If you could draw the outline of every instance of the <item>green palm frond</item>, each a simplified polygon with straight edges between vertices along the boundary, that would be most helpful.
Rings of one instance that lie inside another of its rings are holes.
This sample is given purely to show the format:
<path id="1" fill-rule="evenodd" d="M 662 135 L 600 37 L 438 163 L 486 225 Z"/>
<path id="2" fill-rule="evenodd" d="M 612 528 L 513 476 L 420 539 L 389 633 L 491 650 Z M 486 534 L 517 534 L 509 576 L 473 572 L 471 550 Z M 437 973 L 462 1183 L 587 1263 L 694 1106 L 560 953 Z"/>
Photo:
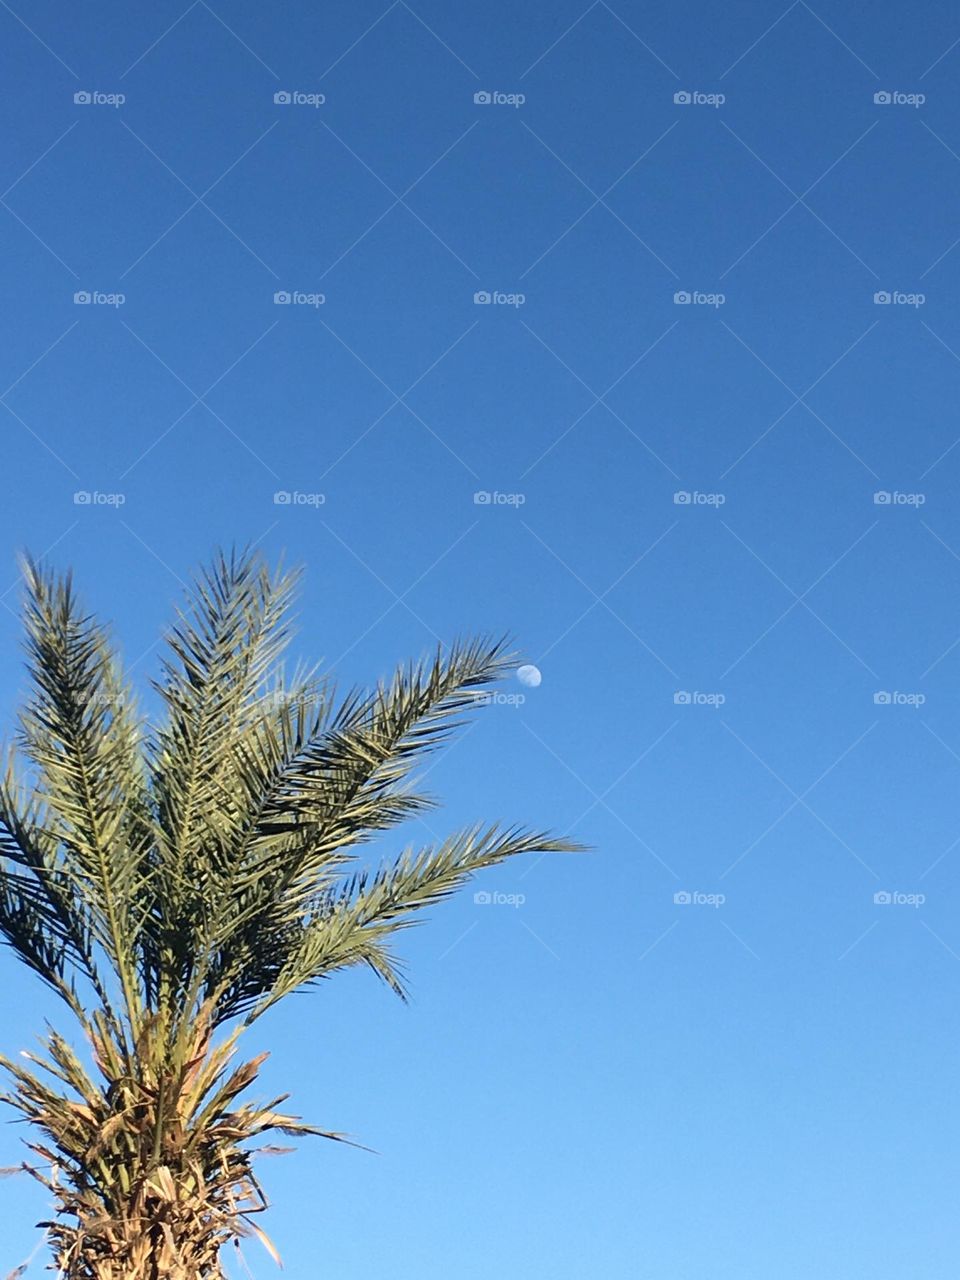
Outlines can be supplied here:
<path id="1" fill-rule="evenodd" d="M 119 984 L 130 1022 L 135 1026 L 141 1004 L 138 988 L 138 908 L 143 889 L 142 867 L 150 834 L 143 823 L 144 775 L 136 713 L 103 628 L 82 613 L 69 576 L 59 579 L 28 560 L 23 567 L 28 589 L 25 613 L 26 643 L 32 694 L 21 714 L 21 747 L 39 777 L 35 793 L 18 817 L 13 800 L 13 785 L 6 786 L 7 834 L 19 847 L 24 860 L 33 860 L 38 881 L 50 899 L 67 886 L 81 909 L 82 925 L 74 936 L 88 935 L 105 956 Z M 32 813 L 43 813 L 43 827 L 34 824 L 33 842 L 26 835 Z M 47 872 L 39 871 L 38 860 L 47 857 Z"/>
<path id="2" fill-rule="evenodd" d="M 216 1254 L 224 1241 L 262 1232 L 251 1219 L 265 1207 L 247 1143 L 270 1131 L 345 1139 L 281 1111 L 282 1098 L 260 1104 L 240 1100 L 256 1078 L 263 1056 L 232 1068 L 239 1035 L 278 1001 L 345 968 L 366 965 L 402 996 L 405 980 L 391 943 L 423 910 L 453 893 L 475 873 L 523 853 L 568 851 L 580 847 L 546 833 L 484 825 L 369 867 L 360 859 L 365 845 L 435 805 L 417 783 L 416 771 L 514 664 L 502 640 L 464 640 L 399 669 L 371 690 L 338 694 L 329 680 L 305 669 L 285 678 L 282 667 L 296 574 L 270 570 L 255 553 L 220 555 L 197 577 L 169 635 L 157 688 L 164 713 L 156 725 L 144 725 L 105 629 L 82 610 L 71 582 L 29 561 L 25 564 L 27 656 L 32 688 L 0 778 L 0 939 L 68 1003 L 89 1045 L 93 1075 L 64 1037 L 50 1031 L 44 1056 L 0 1060 L 13 1085 L 5 1099 L 40 1132 L 26 1166 L 56 1197 L 61 1216 L 48 1225 L 60 1268 L 71 1280 L 143 1280 L 221 1276 Z"/>
<path id="3" fill-rule="evenodd" d="M 64 858 L 56 837 L 51 831 L 47 811 L 35 792 L 31 794 L 18 780 L 18 764 L 15 751 L 11 748 L 0 781 L 0 933 L 45 982 L 75 1006 L 75 995 L 64 979 L 68 961 L 93 987 L 103 1004 L 109 1003 L 95 960 L 92 924 L 92 905 L 74 879 L 74 867 Z M 33 937 L 25 946 L 24 936 Z"/>
<path id="4" fill-rule="evenodd" d="M 365 962 L 401 996 L 405 991 L 401 975 L 386 946 L 391 935 L 416 922 L 416 913 L 456 892 L 474 873 L 526 852 L 574 852 L 582 846 L 542 833 L 477 827 L 449 838 L 438 847 L 409 852 L 374 872 L 362 872 L 323 892 L 299 924 L 298 942 L 263 999 L 254 1004 L 249 994 L 237 999 L 229 1013 L 247 1012 L 248 1025 L 286 994 L 329 976 L 340 969 Z"/>
<path id="5" fill-rule="evenodd" d="M 226 989 L 219 1007 L 223 1019 L 249 1007 L 255 997 L 269 995 L 282 972 L 290 972 L 289 958 L 301 945 L 301 934 L 313 919 L 315 903 L 331 889 L 358 844 L 430 806 L 432 802 L 405 785 L 418 757 L 437 747 L 456 726 L 459 713 L 476 703 L 476 690 L 499 678 L 510 667 L 502 642 L 473 641 L 397 672 L 391 682 L 364 698 L 351 695 L 334 715 L 332 724 L 304 746 L 265 793 L 263 807 L 230 872 L 230 885 L 214 942 L 216 957 L 204 993 Z M 369 962 L 383 972 L 378 951 Z M 265 937 L 274 944 L 263 948 Z"/>

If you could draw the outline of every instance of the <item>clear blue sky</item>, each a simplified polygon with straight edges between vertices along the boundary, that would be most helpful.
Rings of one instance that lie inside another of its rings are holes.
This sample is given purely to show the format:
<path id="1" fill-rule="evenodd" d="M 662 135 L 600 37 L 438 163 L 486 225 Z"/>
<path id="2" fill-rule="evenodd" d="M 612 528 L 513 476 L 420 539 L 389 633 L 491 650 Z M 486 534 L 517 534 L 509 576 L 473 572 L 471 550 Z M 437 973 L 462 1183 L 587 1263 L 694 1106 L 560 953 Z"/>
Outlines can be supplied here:
<path id="1" fill-rule="evenodd" d="M 430 822 L 437 831 L 486 815 L 555 825 L 595 844 L 593 855 L 511 865 L 476 886 L 524 903 L 476 905 L 468 892 L 405 939 L 415 995 L 407 1008 L 359 974 L 291 1002 L 251 1037 L 250 1050 L 275 1045 L 267 1084 L 290 1089 L 299 1112 L 377 1148 L 376 1157 L 318 1142 L 262 1169 L 274 1205 L 268 1225 L 294 1278 L 613 1280 L 949 1280 L 958 1268 L 960 914 L 960 509 L 960 244 L 960 18 L 951 4 L 728 3 L 339 1 L 74 5 L 2 2 L 2 431 L 6 483 L 0 527 L 0 713 L 8 726 L 20 689 L 15 551 L 24 545 L 72 566 L 143 680 L 157 669 L 153 643 L 190 567 L 220 542 L 253 540 L 308 567 L 298 649 L 359 680 L 464 629 L 512 630 L 544 675 L 540 687 L 490 709 L 430 775 L 449 807 Z M 26 1044 L 52 1006 L 4 955 L 0 1003 L 5 1048 Z M 45 1205 L 38 1189 L 5 1182 L 2 1270 L 29 1252 Z M 2 1128 L 0 1165 L 17 1159 L 17 1128 Z M 245 1254 L 258 1280 L 274 1267 L 254 1243 Z M 277 291 L 326 299 L 275 304 Z M 324 498 L 275 504 L 276 491 Z M 277 92 L 327 98 L 275 104 Z M 74 303 L 83 291 L 126 300 Z M 474 503 L 476 491 L 524 499 Z"/>

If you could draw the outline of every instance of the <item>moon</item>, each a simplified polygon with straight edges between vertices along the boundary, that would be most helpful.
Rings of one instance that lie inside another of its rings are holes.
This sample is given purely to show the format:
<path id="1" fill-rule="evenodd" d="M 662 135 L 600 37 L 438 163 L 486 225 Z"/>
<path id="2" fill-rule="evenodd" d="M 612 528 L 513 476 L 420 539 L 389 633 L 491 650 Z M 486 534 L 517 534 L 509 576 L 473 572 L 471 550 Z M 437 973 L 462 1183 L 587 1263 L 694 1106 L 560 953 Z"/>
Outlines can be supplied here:
<path id="1" fill-rule="evenodd" d="M 519 667 L 516 672 L 516 676 L 520 683 L 527 687 L 534 688 L 540 686 L 542 679 L 542 675 L 539 669 L 534 665 L 530 664 L 526 664 Z"/>

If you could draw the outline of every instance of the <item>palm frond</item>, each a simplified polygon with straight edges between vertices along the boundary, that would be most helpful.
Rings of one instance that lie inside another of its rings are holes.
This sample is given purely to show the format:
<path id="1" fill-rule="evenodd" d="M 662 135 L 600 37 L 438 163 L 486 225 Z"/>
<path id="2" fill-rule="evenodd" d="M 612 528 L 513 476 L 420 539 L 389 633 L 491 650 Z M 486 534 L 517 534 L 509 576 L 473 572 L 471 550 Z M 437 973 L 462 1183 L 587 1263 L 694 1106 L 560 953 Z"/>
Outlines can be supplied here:
<path id="1" fill-rule="evenodd" d="M 21 716 L 20 749 L 10 748 L 0 771 L 0 938 L 68 1004 L 88 1045 L 90 1062 L 60 1032 L 48 1031 L 44 1052 L 0 1061 L 12 1087 L 3 1097 L 37 1132 L 23 1168 L 54 1194 L 58 1218 L 47 1225 L 59 1268 L 71 1280 L 146 1280 L 220 1277 L 219 1250 L 231 1239 L 255 1234 L 273 1249 L 252 1218 L 267 1206 L 253 1168 L 257 1139 L 272 1132 L 349 1140 L 286 1112 L 285 1099 L 248 1100 L 265 1055 L 235 1065 L 239 1036 L 279 1000 L 349 967 L 365 965 L 403 996 L 404 970 L 391 949 L 399 933 L 478 872 L 521 854 L 566 851 L 580 847 L 544 832 L 481 825 L 365 870 L 364 845 L 435 805 L 417 772 L 514 663 L 502 640 L 467 639 L 400 668 L 371 689 L 338 696 L 330 680 L 307 669 L 286 676 L 281 666 L 296 575 L 269 569 L 261 557 L 247 551 L 221 555 L 197 577 L 169 635 L 158 685 L 163 715 L 151 729 L 144 726 L 105 629 L 82 610 L 70 580 L 27 561 L 25 617 L 31 692 Z"/>
<path id="2" fill-rule="evenodd" d="M 25 615 L 27 654 L 33 692 L 21 715 L 21 741 L 25 754 L 38 773 L 37 797 L 45 815 L 44 840 L 62 850 L 60 866 L 81 906 L 84 926 L 107 958 L 121 986 L 129 1014 L 135 1020 L 139 1006 L 137 980 L 139 935 L 134 923 L 142 890 L 142 867 L 148 833 L 142 825 L 144 781 L 139 728 L 129 692 L 124 685 L 104 629 L 81 612 L 69 575 L 59 578 L 27 560 L 23 569 L 27 588 Z M 17 821 L 8 807 L 8 833 Z M 38 873 L 40 879 L 52 884 L 51 874 Z"/>
<path id="3" fill-rule="evenodd" d="M 275 988 L 297 950 L 315 902 L 329 890 L 358 845 L 431 805 L 431 800 L 406 786 L 417 761 L 443 742 L 459 723 L 457 717 L 466 708 L 478 705 L 478 691 L 496 680 L 513 665 L 502 641 L 479 640 L 454 645 L 450 651 L 398 670 L 388 684 L 380 684 L 370 695 L 349 695 L 320 736 L 308 741 L 267 790 L 256 822 L 229 870 L 230 892 L 224 895 L 205 993 L 223 992 L 219 1015 L 225 1020 Z M 383 975 L 388 970 L 382 954 L 365 946 L 367 962 Z"/>
<path id="4" fill-rule="evenodd" d="M 23 957 L 45 981 L 72 1003 L 75 997 L 64 989 L 64 968 L 68 961 L 87 980 L 105 1008 L 110 1002 L 96 962 L 90 904 L 83 882 L 77 883 L 72 865 L 51 830 L 50 818 L 40 798 L 23 784 L 14 748 L 8 749 L 6 767 L 0 774 L 0 869 L 0 894 L 4 899 L 0 929 L 11 946 L 19 950 L 17 940 L 30 916 L 21 899 L 33 904 L 35 941 L 31 947 L 31 958 Z M 36 968 L 46 953 L 54 961 L 49 967 Z M 42 947 L 38 950 L 39 930 L 43 932 Z"/>
<path id="5" fill-rule="evenodd" d="M 209 568 L 197 576 L 187 602 L 167 638 L 167 651 L 158 688 L 168 715 L 155 734 L 151 751 L 151 778 L 158 832 L 153 920 L 155 943 L 150 959 L 151 983 L 174 1000 L 193 990 L 192 977 L 204 954 L 204 941 L 218 906 L 216 890 L 231 847 L 247 816 L 243 801 L 245 762 L 264 718 L 263 698 L 270 675 L 288 640 L 287 613 L 297 576 L 268 570 L 261 558 L 249 553 L 220 554 Z"/>
<path id="6" fill-rule="evenodd" d="M 289 993 L 344 968 L 366 963 L 399 994 L 404 995 L 402 976 L 385 946 L 391 935 L 413 923 L 417 912 L 451 895 L 479 871 L 524 853 L 581 852 L 585 846 L 541 832 L 527 832 L 517 828 L 502 830 L 495 826 L 486 828 L 475 827 L 447 839 L 439 847 L 406 852 L 398 860 L 373 872 L 362 872 L 322 894 L 301 929 L 299 943 L 275 978 L 270 994 L 250 1007 L 247 1017 L 248 1024 Z M 232 1013 L 240 1013 L 251 1004 L 249 996 L 239 999 Z"/>

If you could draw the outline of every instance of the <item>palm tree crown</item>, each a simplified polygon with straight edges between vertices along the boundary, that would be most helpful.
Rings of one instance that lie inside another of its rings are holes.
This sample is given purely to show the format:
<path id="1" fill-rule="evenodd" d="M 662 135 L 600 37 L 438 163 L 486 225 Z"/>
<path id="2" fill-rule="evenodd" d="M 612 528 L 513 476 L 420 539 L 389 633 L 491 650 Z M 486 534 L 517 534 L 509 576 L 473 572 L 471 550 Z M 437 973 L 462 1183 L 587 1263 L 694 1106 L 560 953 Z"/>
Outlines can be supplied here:
<path id="1" fill-rule="evenodd" d="M 339 697 L 329 681 L 305 670 L 285 680 L 281 665 L 296 578 L 248 552 L 219 556 L 199 574 L 168 635 L 157 691 L 163 709 L 157 725 L 145 723 L 104 628 L 82 610 L 70 579 L 27 561 L 25 621 L 30 693 L 0 779 L 0 937 L 66 1002 L 88 1041 L 92 1062 L 86 1066 L 63 1036 L 50 1032 L 44 1057 L 0 1058 L 13 1083 L 5 1098 L 41 1131 L 24 1167 L 53 1192 L 58 1216 L 47 1224 L 59 1268 L 70 1280 L 187 1280 L 220 1276 L 219 1249 L 231 1239 L 255 1233 L 272 1249 L 252 1216 L 265 1207 L 247 1141 L 272 1130 L 336 1137 L 277 1110 L 283 1098 L 263 1104 L 238 1101 L 266 1055 L 232 1068 L 237 1037 L 279 999 L 349 966 L 366 965 L 401 995 L 404 979 L 389 943 L 418 910 L 456 890 L 473 872 L 517 854 L 578 847 L 545 833 L 480 825 L 371 870 L 358 863 L 359 845 L 433 805 L 412 783 L 412 770 L 513 665 L 502 643 L 472 640 L 403 668 L 371 690 Z"/>

